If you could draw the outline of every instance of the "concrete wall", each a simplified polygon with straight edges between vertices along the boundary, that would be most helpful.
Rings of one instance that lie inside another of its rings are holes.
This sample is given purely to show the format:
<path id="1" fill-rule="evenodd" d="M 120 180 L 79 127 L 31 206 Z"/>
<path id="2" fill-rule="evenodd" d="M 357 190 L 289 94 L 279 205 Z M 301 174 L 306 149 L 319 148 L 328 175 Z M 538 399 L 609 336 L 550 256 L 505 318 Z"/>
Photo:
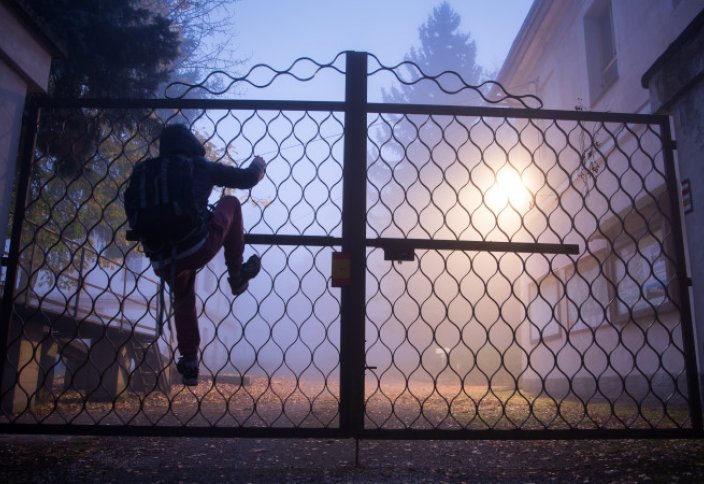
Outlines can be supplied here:
<path id="1" fill-rule="evenodd" d="M 29 92 L 47 92 L 52 55 L 55 49 L 28 17 L 11 2 L 3 0 L 0 5 L 0 240 L 4 251 L 9 211 L 12 203 L 12 191 L 16 170 L 16 164 L 23 110 L 26 96 Z M 18 350 L 10 349 L 6 360 L 3 364 L 3 389 L 12 387 L 17 380 L 21 389 L 3 394 L 2 408 L 5 410 L 22 408 L 31 403 L 28 396 L 37 384 L 41 361 L 41 357 L 37 358 L 35 353 L 41 334 L 28 329 L 18 344 Z M 12 368 L 25 368 L 19 376 Z M 29 393 L 21 390 L 23 384 L 30 389 Z M 10 327 L 10 334 L 17 329 Z M 1 329 L 6 330 L 4 321 Z"/>
<path id="2" fill-rule="evenodd" d="M 0 62 L 0 236 L 0 240 L 4 241 L 7 234 L 7 221 L 11 203 L 11 196 L 16 167 L 16 159 L 18 148 L 22 114 L 27 86 L 23 79 L 5 63 Z"/>
<path id="3" fill-rule="evenodd" d="M 7 221 L 11 203 L 11 196 L 16 168 L 16 161 L 25 96 L 29 92 L 46 92 L 48 84 L 53 48 L 45 40 L 36 27 L 29 24 L 24 15 L 10 2 L 2 1 L 0 5 L 0 77 L 0 240 L 4 240 L 7 233 Z"/>
<path id="4" fill-rule="evenodd" d="M 654 64 L 643 77 L 643 85 L 649 88 L 653 111 L 672 115 L 677 146 L 677 154 L 681 180 L 690 180 L 693 210 L 685 214 L 684 218 L 692 283 L 691 293 L 696 325 L 696 341 L 699 358 L 700 381 L 704 383 L 704 252 L 701 242 L 704 238 L 704 225 L 702 221 L 704 198 L 704 14 L 703 12 Z"/>

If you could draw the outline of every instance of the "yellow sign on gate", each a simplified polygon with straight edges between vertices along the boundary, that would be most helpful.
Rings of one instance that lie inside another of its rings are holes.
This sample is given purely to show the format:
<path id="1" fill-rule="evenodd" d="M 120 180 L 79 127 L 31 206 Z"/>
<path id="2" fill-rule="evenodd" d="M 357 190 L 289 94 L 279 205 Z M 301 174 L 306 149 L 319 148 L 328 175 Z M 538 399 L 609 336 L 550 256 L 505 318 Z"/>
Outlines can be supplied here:
<path id="1" fill-rule="evenodd" d="M 348 285 L 350 283 L 351 275 L 351 256 L 349 253 L 339 252 L 332 252 L 332 278 L 331 287 L 340 287 Z"/>

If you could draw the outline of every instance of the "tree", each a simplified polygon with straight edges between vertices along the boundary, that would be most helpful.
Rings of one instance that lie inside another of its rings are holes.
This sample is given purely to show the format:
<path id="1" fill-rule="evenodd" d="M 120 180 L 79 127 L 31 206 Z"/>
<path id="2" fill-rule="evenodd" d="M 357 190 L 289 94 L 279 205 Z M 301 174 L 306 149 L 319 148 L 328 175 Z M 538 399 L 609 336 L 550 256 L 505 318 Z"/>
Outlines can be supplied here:
<path id="1" fill-rule="evenodd" d="M 180 54 L 174 65 L 174 72 L 181 80 L 184 76 L 202 79 L 208 71 L 219 69 L 231 69 L 242 62 L 236 58 L 230 44 L 234 38 L 232 34 L 235 16 L 229 10 L 238 0 L 200 0 L 196 2 L 188 0 L 141 0 L 141 4 L 150 10 L 159 13 L 170 20 L 178 29 L 181 41 Z"/>
<path id="2" fill-rule="evenodd" d="M 25 0 L 26 4 L 41 18 L 64 46 L 66 51 L 66 58 L 55 60 L 50 77 L 50 93 L 57 97 L 77 98 L 96 97 L 146 97 L 152 95 L 156 88 L 169 78 L 174 60 L 179 56 L 179 34 L 169 19 L 157 13 L 143 8 L 135 0 Z"/>
<path id="3" fill-rule="evenodd" d="M 467 95 L 460 97 L 445 93 L 427 81 L 416 82 L 424 75 L 437 76 L 445 72 L 438 80 L 445 90 L 456 91 L 462 88 L 460 77 L 468 84 L 477 84 L 485 71 L 476 64 L 476 46 L 470 35 L 459 31 L 460 17 L 446 1 L 434 8 L 427 20 L 419 29 L 420 48 L 413 47 L 405 57 L 405 61 L 412 64 L 404 64 L 409 84 L 402 84 L 382 94 L 386 102 L 404 103 L 435 104 L 441 103 L 456 104 L 462 99 L 467 100 Z M 418 66 L 422 73 L 416 68 L 413 64 Z"/>
<path id="4" fill-rule="evenodd" d="M 55 60 L 50 74 L 49 90 L 52 96 L 62 98 L 150 97 L 171 76 L 173 64 L 179 55 L 180 37 L 171 20 L 162 15 L 142 7 L 138 0 L 24 0 L 24 4 L 45 23 L 64 46 L 67 56 Z M 86 160 L 96 151 L 98 141 L 103 137 L 100 127 L 94 124 L 96 118 L 83 111 L 73 110 L 68 119 L 57 119 L 58 125 L 44 127 L 37 139 L 37 149 L 56 159 L 52 165 L 60 175 L 69 177 L 81 171 Z M 135 119 L 116 112 L 112 124 L 119 129 L 132 126 Z M 49 139 L 55 132 L 62 132 L 65 142 L 49 143 Z"/>
<path id="5" fill-rule="evenodd" d="M 476 90 L 466 88 L 469 84 L 476 85 L 484 75 L 484 69 L 476 63 L 476 45 L 469 34 L 459 31 L 461 17 L 444 1 L 435 8 L 419 29 L 420 48 L 411 48 L 399 70 L 398 75 L 402 83 L 382 92 L 384 101 L 389 103 L 410 104 L 469 104 L 480 99 Z M 390 182 L 394 172 L 398 177 L 397 182 L 406 178 L 417 179 L 419 167 L 428 162 L 429 152 L 420 140 L 433 140 L 443 135 L 444 128 L 436 123 L 441 117 L 430 118 L 426 116 L 406 115 L 381 115 L 374 122 L 377 128 L 373 150 L 368 154 L 370 179 L 382 183 Z M 436 77 L 434 81 L 427 77 Z"/>
<path id="6" fill-rule="evenodd" d="M 162 125 L 161 119 L 152 111 L 67 108 L 46 110 L 42 114 L 30 184 L 30 200 L 23 229 L 23 265 L 27 268 L 25 283 L 30 284 L 38 275 L 39 267 L 51 271 L 57 283 L 76 270 L 77 259 L 89 264 L 134 257 L 133 245 L 124 239 L 124 214 L 121 208 L 120 193 L 135 161 L 150 155 L 150 144 Z M 189 55 L 195 55 L 194 38 L 203 39 L 204 27 L 196 22 L 190 3 L 174 0 L 23 0 L 22 4 L 52 31 L 66 51 L 66 56 L 55 61 L 50 76 L 50 94 L 64 98 L 151 97 L 160 92 L 179 67 L 192 71 L 194 64 L 187 64 Z M 201 7 L 221 2 L 196 2 Z"/>
<path id="7" fill-rule="evenodd" d="M 229 45 L 232 39 L 233 16 L 227 11 L 231 0 L 205 0 L 194 2 L 182 0 L 19 0 L 55 34 L 66 48 L 66 59 L 58 59 L 52 69 L 50 91 L 55 97 L 150 97 L 160 93 L 166 83 L 175 77 L 201 77 L 208 70 L 231 68 L 240 63 L 233 55 Z"/>

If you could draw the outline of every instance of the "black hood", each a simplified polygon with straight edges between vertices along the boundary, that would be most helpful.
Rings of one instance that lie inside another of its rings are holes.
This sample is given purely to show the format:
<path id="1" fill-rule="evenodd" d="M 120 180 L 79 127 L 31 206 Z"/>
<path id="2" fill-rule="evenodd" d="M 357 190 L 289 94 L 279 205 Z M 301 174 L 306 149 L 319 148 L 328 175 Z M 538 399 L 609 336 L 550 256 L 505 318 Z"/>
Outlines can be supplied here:
<path id="1" fill-rule="evenodd" d="M 175 124 L 164 127 L 160 136 L 160 145 L 159 150 L 160 156 L 171 154 L 183 154 L 191 156 L 205 156 L 205 150 L 203 146 L 197 138 L 185 125 L 179 124 Z"/>

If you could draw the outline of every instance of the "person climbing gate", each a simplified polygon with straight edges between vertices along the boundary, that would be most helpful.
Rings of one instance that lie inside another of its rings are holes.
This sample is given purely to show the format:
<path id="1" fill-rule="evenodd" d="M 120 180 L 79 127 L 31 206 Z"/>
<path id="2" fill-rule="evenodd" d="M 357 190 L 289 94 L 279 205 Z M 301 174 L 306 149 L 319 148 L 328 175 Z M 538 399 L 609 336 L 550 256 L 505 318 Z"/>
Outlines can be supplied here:
<path id="1" fill-rule="evenodd" d="M 257 155 L 245 169 L 212 162 L 205 158 L 205 149 L 194 134 L 184 125 L 176 124 L 163 127 L 159 142 L 159 156 L 136 164 L 125 191 L 125 210 L 129 226 L 128 239 L 140 242 L 156 274 L 171 287 L 178 348 L 181 356 L 176 366 L 184 385 L 197 386 L 199 370 L 198 355 L 200 339 L 196 309 L 195 278 L 197 270 L 203 267 L 223 248 L 228 275 L 228 281 L 233 295 L 238 296 L 247 290 L 250 280 L 258 274 L 261 268 L 260 258 L 254 254 L 243 264 L 244 242 L 242 212 L 239 200 L 232 196 L 223 196 L 211 211 L 208 202 L 213 186 L 244 189 L 252 188 L 265 176 L 266 162 Z"/>

